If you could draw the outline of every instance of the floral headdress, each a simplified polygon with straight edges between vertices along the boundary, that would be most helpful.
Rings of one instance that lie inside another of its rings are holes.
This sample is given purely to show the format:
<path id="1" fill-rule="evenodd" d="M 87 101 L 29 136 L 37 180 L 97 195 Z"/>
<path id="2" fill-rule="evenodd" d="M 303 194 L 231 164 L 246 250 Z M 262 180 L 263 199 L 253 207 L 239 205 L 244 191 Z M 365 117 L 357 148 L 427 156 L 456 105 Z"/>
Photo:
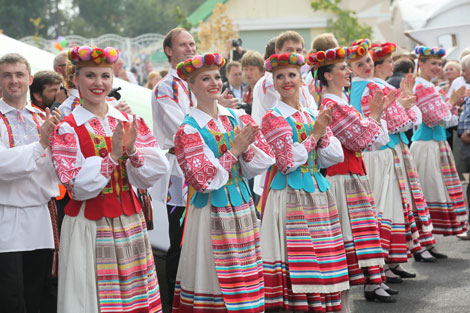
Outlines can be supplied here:
<path id="1" fill-rule="evenodd" d="M 180 78 L 186 81 L 190 76 L 203 70 L 220 69 L 225 63 L 225 59 L 221 54 L 217 53 L 212 54 L 208 53 L 209 54 L 199 55 L 180 63 L 176 67 L 177 73 Z"/>
<path id="2" fill-rule="evenodd" d="M 291 53 L 287 54 L 279 54 L 281 55 L 275 54 L 272 55 L 265 61 L 264 66 L 265 70 L 271 72 L 278 68 L 296 67 L 300 68 L 305 62 L 305 58 L 303 55 L 296 53 Z"/>
<path id="3" fill-rule="evenodd" d="M 349 48 L 349 51 L 348 62 L 351 62 L 356 60 L 362 57 L 367 54 L 369 49 L 371 45 L 370 40 L 366 38 L 354 42 Z"/>
<path id="4" fill-rule="evenodd" d="M 94 67 L 98 66 L 105 67 L 110 67 L 119 59 L 120 55 L 119 50 L 112 47 L 108 47 L 104 49 L 98 48 L 92 48 L 88 46 L 76 46 L 68 51 L 68 57 L 71 62 L 78 67 Z"/>
<path id="5" fill-rule="evenodd" d="M 319 67 L 328 65 L 342 62 L 348 57 L 349 49 L 346 47 L 336 47 L 336 48 L 325 50 L 327 51 L 320 51 L 314 52 L 309 54 L 307 58 L 307 63 L 312 67 L 318 68 Z"/>
<path id="6" fill-rule="evenodd" d="M 417 46 L 415 49 L 415 54 L 419 56 L 420 60 L 422 58 L 433 58 L 440 59 L 445 56 L 446 52 L 445 49 L 441 48 L 433 47 Z"/>
<path id="7" fill-rule="evenodd" d="M 382 60 L 386 58 L 392 54 L 396 49 L 397 44 L 389 42 L 385 42 L 387 43 L 379 44 L 373 44 L 370 48 L 369 52 L 374 62 Z"/>
<path id="8" fill-rule="evenodd" d="M 325 51 L 320 51 L 314 52 L 309 54 L 307 58 L 307 62 L 312 68 L 312 73 L 314 80 L 314 97 L 316 102 L 320 104 L 322 101 L 322 86 L 321 82 L 317 78 L 317 72 L 320 67 L 337 63 L 344 62 L 349 54 L 349 48 L 340 46 L 335 48 L 329 49 Z"/>

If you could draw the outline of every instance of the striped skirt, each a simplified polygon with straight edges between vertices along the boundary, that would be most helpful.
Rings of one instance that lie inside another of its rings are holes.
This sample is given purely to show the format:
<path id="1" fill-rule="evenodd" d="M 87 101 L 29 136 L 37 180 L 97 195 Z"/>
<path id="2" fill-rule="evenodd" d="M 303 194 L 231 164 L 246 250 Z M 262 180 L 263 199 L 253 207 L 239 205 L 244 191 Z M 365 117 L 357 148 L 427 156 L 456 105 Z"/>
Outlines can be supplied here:
<path id="1" fill-rule="evenodd" d="M 265 302 L 267 310 L 280 310 L 318 312 L 329 312 L 341 310 L 340 297 L 340 292 L 349 288 L 347 264 L 339 220 L 334 197 L 330 191 L 321 193 L 318 189 L 313 193 L 307 193 L 302 190 L 293 190 L 288 185 L 287 189 L 270 191 L 264 212 L 261 229 L 261 242 L 265 280 Z"/>
<path id="2" fill-rule="evenodd" d="M 463 232 L 468 228 L 466 209 L 460 180 L 457 173 L 452 152 L 447 141 L 417 141 L 412 143 L 411 148 L 411 153 L 416 163 L 425 199 L 427 203 L 433 226 L 432 234 L 451 235 L 455 235 Z"/>
<path id="3" fill-rule="evenodd" d="M 116 218 L 103 218 L 97 221 L 87 220 L 83 214 L 84 209 L 82 205 L 79 215 L 75 217 L 66 216 L 62 226 L 59 262 L 58 313 L 136 312 L 161 312 L 161 305 L 160 294 L 151 247 L 149 242 L 144 218 L 142 213 L 129 216 L 123 215 Z"/>
<path id="4" fill-rule="evenodd" d="M 433 226 L 422 188 L 415 162 L 407 145 L 400 141 L 400 144 L 395 146 L 394 150 L 395 154 L 400 158 L 400 164 L 402 171 L 405 175 L 404 184 L 406 196 L 410 205 L 411 205 L 412 210 L 419 235 L 418 241 L 420 246 L 424 247 L 428 246 L 432 246 L 436 243 L 432 233 Z M 414 232 L 413 235 L 412 233 L 414 243 Z M 415 252 L 413 248 L 411 252 Z"/>
<path id="5" fill-rule="evenodd" d="M 336 175 L 327 177 L 336 200 L 344 240 L 344 244 L 347 258 L 350 285 L 361 285 L 366 283 L 373 284 L 380 284 L 385 277 L 382 267 L 384 263 L 383 253 L 378 230 L 377 218 L 372 190 L 369 182 L 367 176 L 351 175 Z"/>
<path id="6" fill-rule="evenodd" d="M 189 207 L 184 238 L 176 280 L 173 308 L 173 313 L 200 312 L 234 312 L 253 313 L 264 312 L 264 287 L 262 262 L 257 218 L 255 208 L 251 199 L 250 202 L 237 207 L 230 206 L 219 208 L 213 207 L 209 204 L 202 208 Z"/>

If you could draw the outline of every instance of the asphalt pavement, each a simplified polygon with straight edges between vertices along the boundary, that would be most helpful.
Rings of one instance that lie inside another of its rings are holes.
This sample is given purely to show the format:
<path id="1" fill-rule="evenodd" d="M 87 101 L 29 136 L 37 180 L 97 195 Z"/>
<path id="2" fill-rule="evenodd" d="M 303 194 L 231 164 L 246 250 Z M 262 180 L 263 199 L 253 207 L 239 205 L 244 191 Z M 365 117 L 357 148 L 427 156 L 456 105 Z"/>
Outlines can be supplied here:
<path id="1" fill-rule="evenodd" d="M 438 250 L 448 255 L 448 259 L 441 260 L 437 263 L 428 263 L 416 262 L 412 258 L 403 266 L 408 270 L 417 274 L 415 279 L 406 279 L 402 284 L 390 284 L 391 288 L 399 290 L 396 303 L 387 304 L 376 302 L 367 302 L 364 297 L 362 287 L 353 287 L 351 291 L 350 304 L 352 312 L 359 313 L 470 313 L 470 241 L 463 241 L 453 236 L 449 237 L 435 236 Z"/>

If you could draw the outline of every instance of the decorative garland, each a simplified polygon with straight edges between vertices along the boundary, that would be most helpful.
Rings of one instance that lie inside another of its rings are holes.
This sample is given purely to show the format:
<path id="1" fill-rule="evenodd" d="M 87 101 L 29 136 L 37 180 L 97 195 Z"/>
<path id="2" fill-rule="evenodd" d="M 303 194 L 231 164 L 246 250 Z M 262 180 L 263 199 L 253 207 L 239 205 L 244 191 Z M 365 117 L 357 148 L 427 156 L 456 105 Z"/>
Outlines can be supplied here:
<path id="1" fill-rule="evenodd" d="M 176 67 L 177 73 L 180 78 L 184 80 L 187 80 L 190 74 L 201 68 L 206 67 L 215 66 L 220 69 L 225 63 L 225 58 L 221 54 L 217 53 L 212 54 L 208 53 L 209 54 L 199 55 L 180 63 Z"/>
<path id="2" fill-rule="evenodd" d="M 292 53 L 288 54 L 279 54 L 281 55 L 275 54 L 272 55 L 265 61 L 264 66 L 265 70 L 271 72 L 275 69 L 279 67 L 290 67 L 295 66 L 300 68 L 305 62 L 305 58 L 303 55 L 296 53 Z"/>
<path id="3" fill-rule="evenodd" d="M 95 65 L 109 65 L 115 63 L 119 59 L 120 55 L 119 50 L 112 47 L 108 47 L 104 49 L 98 48 L 92 48 L 88 46 L 76 46 L 68 51 L 68 57 L 72 64 L 79 66 L 81 62 L 88 62 L 92 61 Z"/>

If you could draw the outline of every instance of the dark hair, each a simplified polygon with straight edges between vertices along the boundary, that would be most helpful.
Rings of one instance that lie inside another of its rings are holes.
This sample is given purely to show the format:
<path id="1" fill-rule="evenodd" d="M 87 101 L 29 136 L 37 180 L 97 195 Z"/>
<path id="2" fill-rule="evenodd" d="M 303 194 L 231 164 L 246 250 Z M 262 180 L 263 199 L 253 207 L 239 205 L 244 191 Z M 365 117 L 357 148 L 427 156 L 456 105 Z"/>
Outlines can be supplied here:
<path id="1" fill-rule="evenodd" d="M 328 86 L 328 82 L 325 77 L 325 73 L 330 73 L 332 70 L 334 66 L 334 64 L 330 64 L 328 65 L 322 66 L 318 68 L 317 75 L 317 79 L 320 81 L 323 86 Z M 315 68 L 311 68 L 312 76 L 314 76 Z"/>
<path id="2" fill-rule="evenodd" d="M 172 42 L 173 38 L 180 34 L 181 32 L 186 31 L 186 29 L 179 27 L 171 30 L 167 33 L 163 41 L 163 50 L 168 59 L 168 61 L 171 61 L 171 57 L 166 53 L 166 47 L 172 48 Z"/>
<path id="3" fill-rule="evenodd" d="M 411 73 L 414 69 L 414 64 L 410 59 L 406 58 L 402 58 L 398 60 L 397 60 L 394 65 L 393 71 L 394 75 L 396 73 L 401 73 L 406 74 L 410 72 L 411 69 Z"/>
<path id="4" fill-rule="evenodd" d="M 385 59 L 381 59 L 381 60 L 374 61 L 374 67 L 378 65 L 380 65 L 384 63 Z"/>
<path id="5" fill-rule="evenodd" d="M 57 73 L 55 71 L 51 71 L 45 70 L 47 71 L 41 71 L 37 72 L 34 76 L 33 81 L 29 88 L 30 92 L 30 96 L 33 103 L 35 103 L 35 100 L 33 94 L 36 93 L 42 94 L 47 85 L 60 84 L 63 82 L 62 76 L 61 76 Z"/>
<path id="6" fill-rule="evenodd" d="M 267 60 L 271 55 L 275 54 L 275 46 L 277 38 L 276 36 L 268 41 L 266 45 L 265 50 L 264 57 L 263 55 L 264 60 Z"/>

